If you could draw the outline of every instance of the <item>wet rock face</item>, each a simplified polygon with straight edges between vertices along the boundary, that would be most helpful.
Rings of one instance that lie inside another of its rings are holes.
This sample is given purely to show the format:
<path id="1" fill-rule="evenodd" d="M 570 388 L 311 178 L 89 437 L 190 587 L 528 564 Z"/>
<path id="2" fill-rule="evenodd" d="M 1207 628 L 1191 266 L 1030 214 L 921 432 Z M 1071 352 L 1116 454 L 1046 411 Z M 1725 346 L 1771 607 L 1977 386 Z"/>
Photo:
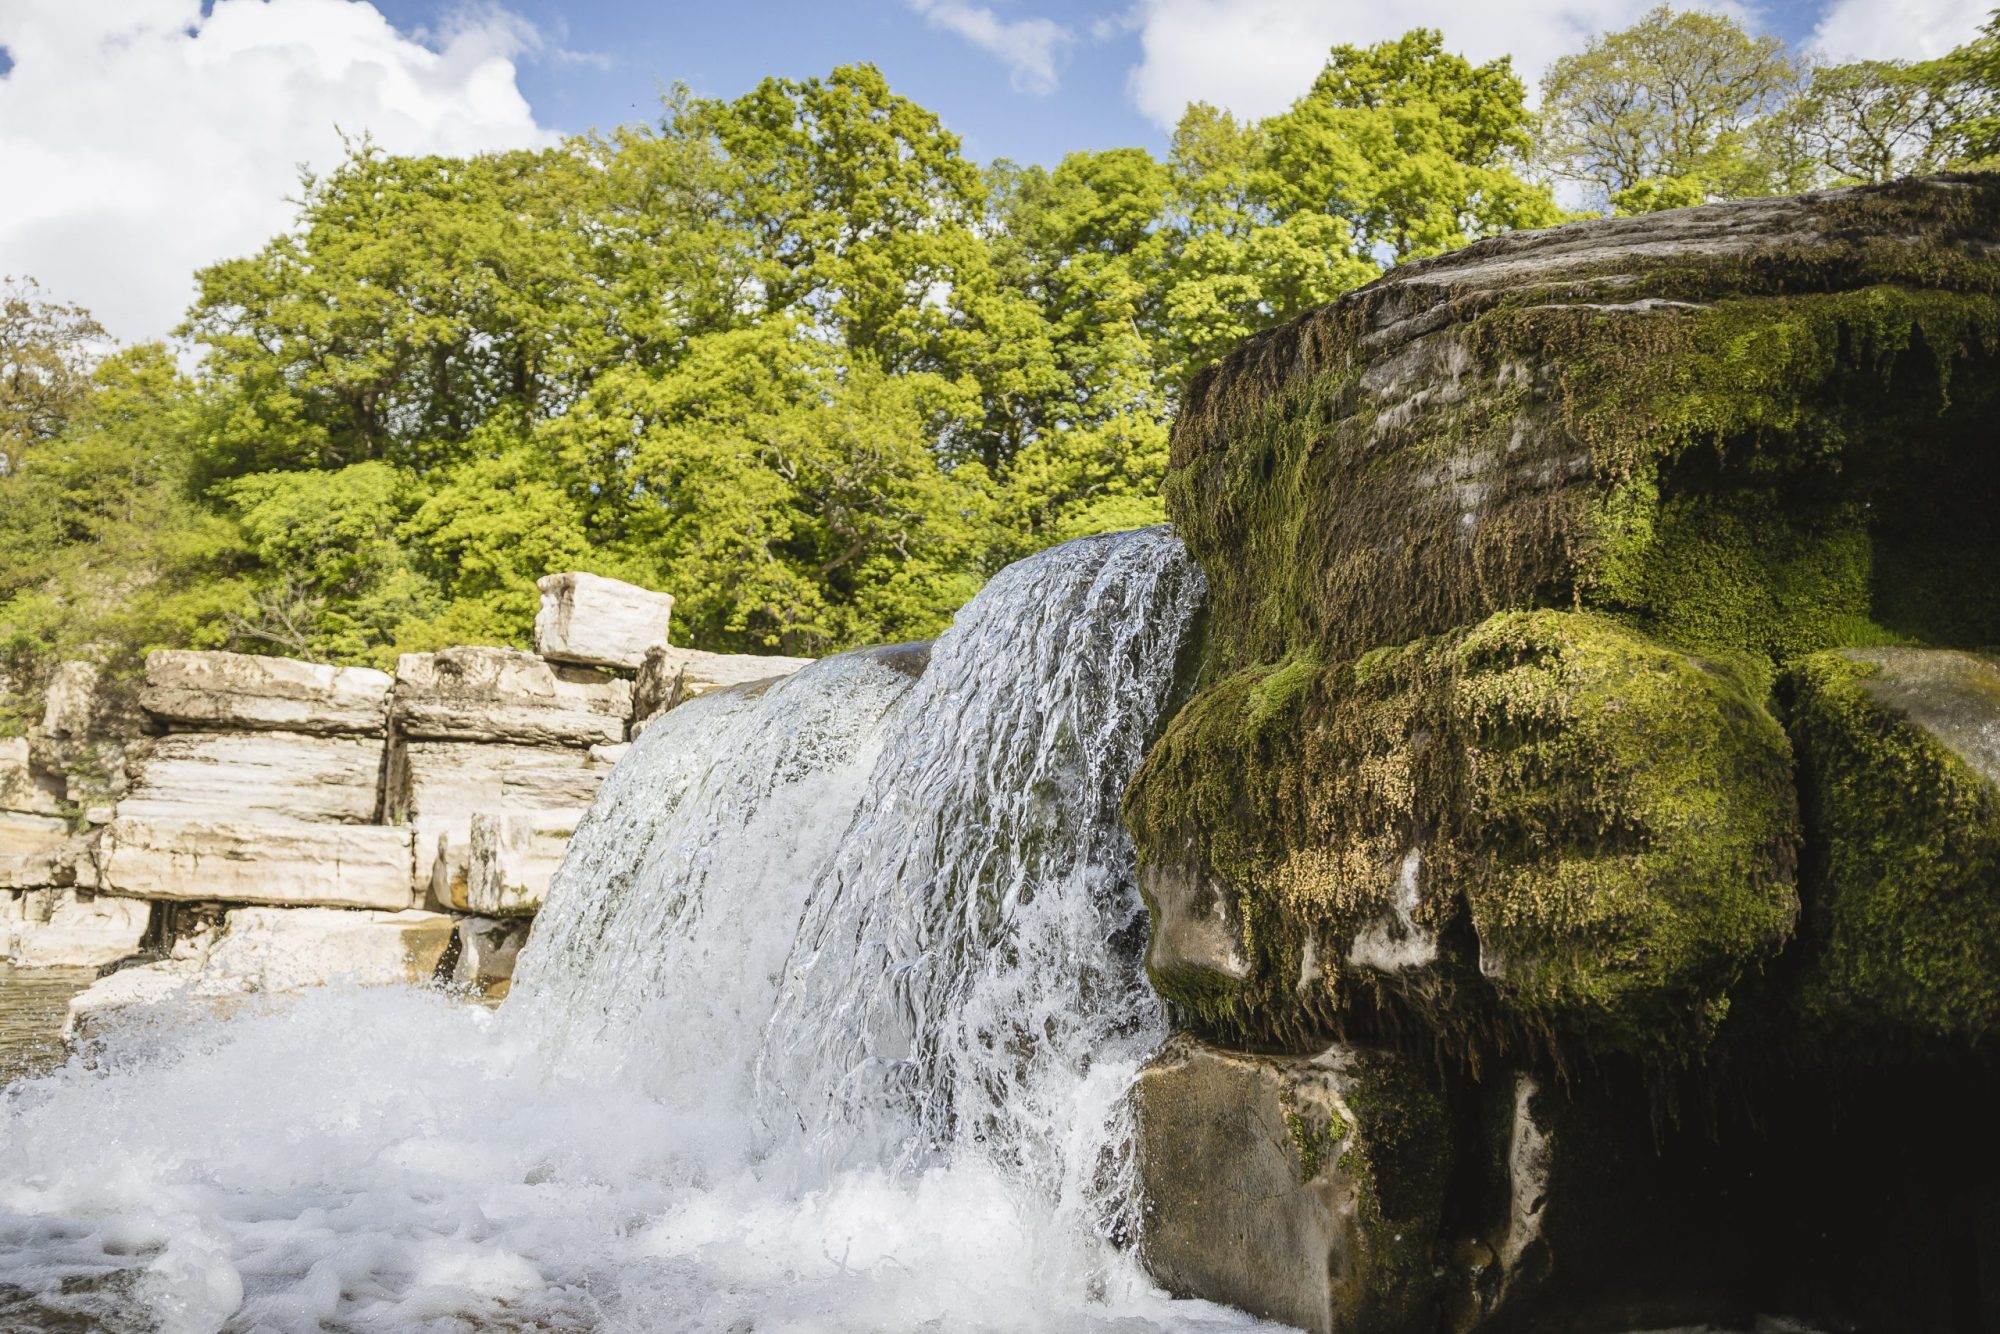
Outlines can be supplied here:
<path id="1" fill-rule="evenodd" d="M 1189 1149 L 1145 1158 L 1147 1187 L 1208 1225 L 1153 1214 L 1152 1265 L 1171 1287 L 1342 1329 L 1339 1277 L 1308 1279 L 1342 1243 L 1303 1177 L 1241 1223 L 1202 1214 L 1215 1181 L 1273 1171 L 1251 1146 L 1282 1066 L 1328 1050 L 1422 1058 L 1438 1071 L 1447 1114 L 1422 1131 L 1453 1166 L 1426 1253 L 1451 1274 L 1426 1314 L 1383 1312 L 1369 1329 L 1628 1327 L 1878 1309 L 1921 1267 L 1881 1258 L 1847 1266 L 1839 1302 L 1813 1295 L 1802 1252 L 1761 1249 L 1757 1237 L 1790 1233 L 1778 1201 L 1730 1242 L 1695 1245 L 1780 1157 L 1765 1127 L 1784 1123 L 1842 1154 L 1866 1145 L 1826 1111 L 1840 1086 L 1888 1097 L 1889 1061 L 1922 1062 L 1950 1087 L 1980 1087 L 2000 1018 L 2000 666 L 1976 650 L 2000 643 L 2000 580 L 2000 477 L 2000 175 L 1753 201 L 1504 236 L 1413 265 L 1242 347 L 1196 377 L 1174 429 L 1167 506 L 1213 590 L 1194 692 L 1153 746 L 1125 801 L 1153 926 L 1148 972 L 1181 1029 L 1268 1068 L 1227 1095 L 1178 1050 L 1148 1080 L 1147 1115 Z M 1743 1085 L 1712 1139 L 1658 1125 L 1657 1110 Z M 2000 1273 L 2000 1241 L 1959 1236 L 1954 1254 Z M 1614 1207 L 1619 1192 L 1659 1201 L 1664 1231 Z M 1545 1170 L 1539 1205 L 1504 1186 L 1537 1160 Z"/>
<path id="2" fill-rule="evenodd" d="M 1429 1248 L 1443 1197 L 1443 1108 L 1420 1080 L 1406 1071 L 1381 1069 L 1381 1060 L 1337 1045 L 1311 1058 L 1248 1057 L 1181 1039 L 1144 1072 L 1134 1092 L 1141 1173 L 1153 1184 L 1146 1201 L 1145 1259 L 1156 1276 L 1179 1290 L 1197 1292 L 1315 1334 L 1362 1334 L 1379 1320 L 1430 1311 L 1440 1302 Z"/>

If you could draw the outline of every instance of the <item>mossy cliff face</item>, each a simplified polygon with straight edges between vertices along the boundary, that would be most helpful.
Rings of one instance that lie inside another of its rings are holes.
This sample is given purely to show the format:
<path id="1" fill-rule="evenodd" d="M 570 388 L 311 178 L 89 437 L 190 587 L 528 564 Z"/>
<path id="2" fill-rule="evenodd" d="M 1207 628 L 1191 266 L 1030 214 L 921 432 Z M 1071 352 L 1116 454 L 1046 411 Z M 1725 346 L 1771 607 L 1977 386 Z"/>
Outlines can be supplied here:
<path id="1" fill-rule="evenodd" d="M 1206 566 L 1213 586 L 1212 670 L 1278 662 L 1307 650 L 1332 660 L 1469 625 L 1498 610 L 1537 605 L 1598 607 L 1628 617 L 1683 648 L 1782 655 L 1902 635 L 1975 643 L 2000 640 L 2000 593 L 1949 579 L 1938 550 L 2000 552 L 1966 485 L 2000 475 L 1990 440 L 1991 368 L 2000 353 L 2000 177 L 1972 176 L 1592 223 L 1503 237 L 1409 267 L 1244 346 L 1196 378 L 1174 432 L 1167 501 L 1175 526 Z"/>
<path id="2" fill-rule="evenodd" d="M 1809 1261 L 1822 1235 L 1796 1225 L 1762 1183 L 1824 1178 L 1783 1143 L 1844 1155 L 1868 1151 L 1841 1106 L 1896 1106 L 1891 1063 L 1977 1102 L 2000 1078 L 2000 668 L 1973 652 L 2000 638 L 2000 176 L 1962 176 L 1588 223 L 1496 239 L 1416 264 L 1242 347 L 1196 379 L 1174 431 L 1168 509 L 1213 589 L 1194 690 L 1147 757 L 1125 803 L 1153 921 L 1148 970 L 1184 1030 L 1274 1068 L 1336 1048 L 1434 1071 L 1441 1184 L 1427 1270 L 1410 1268 L 1370 1330 L 1593 1327 L 1586 1308 L 1627 1324 L 1742 1318 L 1779 1306 L 1824 1320 L 1896 1308 L 1918 1266 L 1882 1256 L 1946 1256 L 1952 1302 L 1999 1302 L 2000 1254 L 2000 1234 L 1973 1241 L 1912 1194 L 1853 1215 L 1923 1220 L 1916 1243 L 1871 1249 L 1857 1220 L 1837 1272 Z M 1942 1135 L 1920 1153 L 1930 1178 L 2000 1183 L 1984 1146 Z M 1184 1234 L 1227 1238 L 1201 1191 L 1182 1191 Z M 1144 1172 L 1151 1189 L 1219 1179 L 1192 1160 Z M 1512 1185 L 1528 1158 L 1554 1193 L 1528 1207 Z M 1674 1221 L 1649 1231 L 1621 1200 L 1642 1194 Z M 1725 1229 L 1715 1219 L 1753 1196 L 1766 1212 Z M 1217 1271 L 1274 1273 L 1297 1258 L 1278 1255 Z M 1180 1116 L 1161 1084 L 1140 1117 Z M 1160 1269 L 1182 1291 L 1236 1298 Z"/>
<path id="3" fill-rule="evenodd" d="M 1324 667 L 1305 662 L 1229 673 L 1192 702 L 1148 758 L 1126 813 L 1148 855 L 1141 876 L 1157 924 L 1150 959 L 1155 986 L 1206 1031 L 1241 1041 L 1296 1045 L 1344 1027 L 1350 1012 L 1396 1005 L 1461 1045 L 1489 1036 L 1551 1041 L 1570 1035 L 1603 1049 L 1654 1053 L 1699 1041 L 1724 1011 L 1729 984 L 1780 947 L 1792 929 L 1795 810 L 1786 737 L 1738 674 L 1663 647 L 1613 620 L 1593 614 L 1535 611 L 1496 614 L 1474 628 Z M 1224 950 L 1205 954 L 1193 944 L 1201 924 L 1225 922 Z"/>
<path id="4" fill-rule="evenodd" d="M 1776 677 L 1805 654 L 1857 644 L 2000 644 L 2000 582 L 1966 573 L 2000 566 L 2000 456 L 1991 425 L 2000 400 L 2000 177 L 1970 176 L 1601 222 L 1495 239 L 1413 266 L 1244 346 L 1196 380 L 1175 430 L 1169 508 L 1214 589 L 1198 694 L 1173 722 L 1134 785 L 1127 808 L 1159 927 L 1152 959 L 1157 986 L 1213 1038 L 1297 1047 L 1348 1032 L 1352 1018 L 1429 1022 L 1448 1046 L 1565 1044 L 1572 1055 L 1694 1059 L 1726 1016 L 1733 990 L 1791 938 L 1797 822 Z"/>

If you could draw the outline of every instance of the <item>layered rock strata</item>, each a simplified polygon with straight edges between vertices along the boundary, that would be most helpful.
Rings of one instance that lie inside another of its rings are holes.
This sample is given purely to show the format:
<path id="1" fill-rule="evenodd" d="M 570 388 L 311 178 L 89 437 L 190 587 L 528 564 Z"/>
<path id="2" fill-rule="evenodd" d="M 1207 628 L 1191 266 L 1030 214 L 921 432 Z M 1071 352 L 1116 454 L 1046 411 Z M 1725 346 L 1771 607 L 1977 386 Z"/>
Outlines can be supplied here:
<path id="1" fill-rule="evenodd" d="M 148 950 L 168 957 L 113 972 L 77 1002 L 81 1016 L 169 994 L 216 997 L 330 980 L 397 981 L 451 963 L 451 976 L 487 992 L 502 989 L 572 832 L 639 722 L 717 685 L 782 676 L 806 661 L 668 649 L 665 639 L 672 598 L 592 575 L 546 579 L 536 638 L 546 653 L 473 646 L 402 656 L 394 673 L 224 652 L 165 650 L 149 656 L 137 716 L 111 717 L 97 668 L 65 663 L 49 682 L 40 724 L 0 747 L 0 957 L 21 964 L 114 964 Z M 632 677 L 647 662 L 671 665 L 650 688 Z"/>

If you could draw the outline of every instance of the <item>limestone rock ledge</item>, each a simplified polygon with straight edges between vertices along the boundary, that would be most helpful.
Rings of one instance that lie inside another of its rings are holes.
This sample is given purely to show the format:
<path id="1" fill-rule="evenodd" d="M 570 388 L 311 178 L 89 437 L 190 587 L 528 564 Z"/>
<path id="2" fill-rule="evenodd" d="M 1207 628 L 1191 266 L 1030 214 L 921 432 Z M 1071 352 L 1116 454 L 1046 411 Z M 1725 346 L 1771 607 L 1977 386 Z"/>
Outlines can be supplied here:
<path id="1" fill-rule="evenodd" d="M 391 681 L 387 674 L 370 668 L 325 666 L 288 659 L 214 651 L 158 650 L 148 656 L 141 708 L 166 723 L 208 731 L 262 729 L 312 733 L 345 733 L 382 735 Z"/>
<path id="2" fill-rule="evenodd" d="M 632 704 L 631 682 L 587 670 L 557 667 L 532 654 L 508 648 L 460 647 L 429 654 L 407 654 L 398 659 L 393 713 L 396 734 L 413 739 L 583 747 L 624 742 Z"/>
<path id="3" fill-rule="evenodd" d="M 311 905 L 395 910 L 410 906 L 413 847 L 412 831 L 408 828 L 295 822 L 119 816 L 106 827 L 98 853 L 104 890 L 136 898 L 272 905 Z"/>

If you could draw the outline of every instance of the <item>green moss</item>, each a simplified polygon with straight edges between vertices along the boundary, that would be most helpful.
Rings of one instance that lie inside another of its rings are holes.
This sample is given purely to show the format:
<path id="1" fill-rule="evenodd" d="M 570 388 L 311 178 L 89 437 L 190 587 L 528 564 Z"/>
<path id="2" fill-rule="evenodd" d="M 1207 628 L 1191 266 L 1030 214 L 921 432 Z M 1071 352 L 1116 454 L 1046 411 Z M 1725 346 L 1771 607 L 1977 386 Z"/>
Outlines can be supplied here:
<path id="1" fill-rule="evenodd" d="M 1369 1286 L 1357 1306 L 1355 1329 L 1421 1328 L 1431 1322 L 1421 1318 L 1437 1299 L 1439 1272 L 1436 1254 L 1448 1184 L 1452 1135 L 1444 1105 L 1436 1090 L 1405 1060 L 1380 1052 L 1358 1052 L 1342 1083 L 1344 1095 L 1354 1117 L 1354 1128 L 1339 1159 L 1340 1169 L 1356 1184 L 1357 1230 Z"/>
<path id="2" fill-rule="evenodd" d="M 1289 686 L 1283 711 L 1262 709 L 1273 673 L 1250 670 L 1221 679 L 1180 713 L 1148 757 L 1126 802 L 1144 863 L 1192 858 L 1230 889 L 1251 975 L 1241 983 L 1193 969 L 1155 981 L 1211 1037 L 1303 1043 L 1346 1031 L 1355 1012 L 1398 1006 L 1464 1047 L 1493 1032 L 1531 1041 L 1565 1034 L 1598 1051 L 1683 1052 L 1704 1041 L 1730 984 L 1786 939 L 1796 907 L 1791 885 L 1795 820 L 1786 739 L 1742 677 L 1665 648 L 1606 617 L 1546 611 L 1497 615 L 1473 630 L 1370 655 Z M 1433 966 L 1385 972 L 1349 961 L 1357 937 L 1407 910 L 1411 927 L 1439 942 Z M 1319 979 L 1301 986 L 1302 954 L 1311 941 Z M 1414 866 L 1419 897 L 1413 909 L 1399 907 Z"/>
<path id="3" fill-rule="evenodd" d="M 1879 669 L 1837 654 L 1821 654 L 1802 661 L 1792 675 L 1792 731 L 1800 758 L 1810 852 L 1806 868 L 1808 899 L 1798 977 L 1798 1002 L 1809 1025 L 1825 1039 L 1844 1047 L 1866 1038 L 1876 1047 L 1908 1054 L 1942 1045 L 1990 1043 L 2000 1036 L 2000 791 L 1926 729 L 1877 699 L 1867 685 Z M 1987 717 L 2000 722 L 2000 694 L 1987 703 Z"/>
<path id="4" fill-rule="evenodd" d="M 1323 1118 L 1289 1106 L 1284 1115 L 1284 1122 L 1298 1160 L 1301 1181 L 1308 1181 L 1317 1176 L 1324 1167 L 1334 1162 L 1340 1147 L 1352 1128 L 1336 1110 Z"/>
<path id="5" fill-rule="evenodd" d="M 1433 333 L 1381 350 L 1368 341 L 1389 320 L 1411 318 L 1409 290 L 1392 278 L 1249 344 L 1198 380 L 1175 429 L 1168 511 L 1212 578 L 1215 612 L 1207 675 L 1311 654 L 1329 662 L 1469 624 L 1497 610 L 1550 604 L 1607 609 L 1698 653 L 1761 655 L 1770 668 L 1796 654 L 1853 642 L 1975 643 L 2000 639 L 2000 592 L 1958 593 L 1940 606 L 1953 553 L 2000 556 L 1966 501 L 1968 468 L 1983 482 L 2000 482 L 1988 437 L 2000 354 L 2000 261 L 1988 244 L 2000 206 L 2000 177 L 1843 195 L 1818 207 L 1815 242 L 1777 234 L 1743 252 L 1694 254 L 1634 266 L 1628 257 L 1525 286 L 1421 298 L 1449 316 Z M 1417 268 L 1444 283 L 1458 258 Z"/>

